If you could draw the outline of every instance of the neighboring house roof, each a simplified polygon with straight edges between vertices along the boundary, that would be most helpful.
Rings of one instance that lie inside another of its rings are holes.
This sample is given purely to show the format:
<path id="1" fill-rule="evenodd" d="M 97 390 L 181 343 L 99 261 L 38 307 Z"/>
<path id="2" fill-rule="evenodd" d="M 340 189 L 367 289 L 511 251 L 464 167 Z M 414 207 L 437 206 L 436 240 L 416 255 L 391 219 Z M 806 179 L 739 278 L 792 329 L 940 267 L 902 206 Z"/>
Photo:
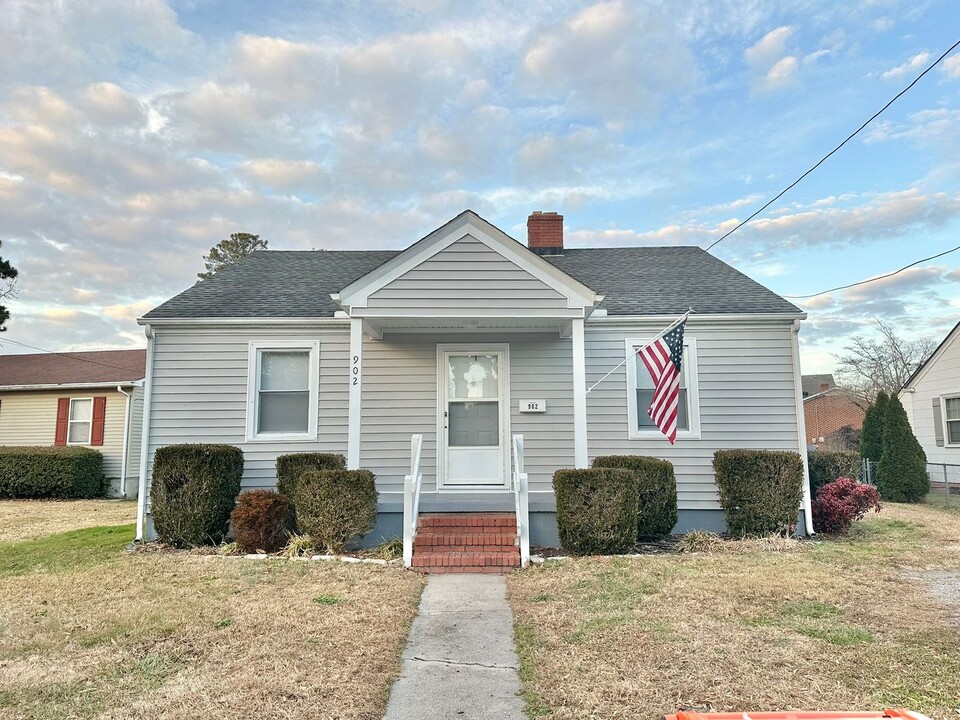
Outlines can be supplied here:
<path id="1" fill-rule="evenodd" d="M 562 254 L 542 257 L 566 274 L 606 298 L 599 306 L 612 315 L 674 315 L 692 308 L 700 314 L 802 314 L 799 308 L 698 247 L 628 247 L 624 248 L 566 248 Z M 393 258 L 401 251 L 259 251 L 197 284 L 147 313 L 143 320 L 191 318 L 297 318 L 333 316 L 339 308 L 330 297 Z"/>
<path id="2" fill-rule="evenodd" d="M 960 322 L 958 322 L 951 330 L 931 354 L 913 373 L 904 384 L 898 394 L 911 387 L 920 377 L 940 356 L 946 349 L 954 338 L 960 334 Z"/>
<path id="3" fill-rule="evenodd" d="M 812 374 L 810 375 L 802 375 L 801 380 L 802 394 L 804 398 L 823 392 L 821 386 L 826 384 L 829 389 L 837 387 L 832 374 Z"/>
<path id="4" fill-rule="evenodd" d="M 70 386 L 127 384 L 143 379 L 145 375 L 146 350 L 113 350 L 85 352 L 0 355 L 0 390 L 27 387 Z"/>

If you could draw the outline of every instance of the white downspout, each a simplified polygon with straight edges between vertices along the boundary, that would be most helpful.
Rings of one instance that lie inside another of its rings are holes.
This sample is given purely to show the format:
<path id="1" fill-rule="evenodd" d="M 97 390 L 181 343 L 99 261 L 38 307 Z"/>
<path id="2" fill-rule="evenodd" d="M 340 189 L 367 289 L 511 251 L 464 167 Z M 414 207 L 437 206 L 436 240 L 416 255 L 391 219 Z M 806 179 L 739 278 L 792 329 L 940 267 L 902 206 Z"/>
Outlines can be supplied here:
<path id="1" fill-rule="evenodd" d="M 795 389 L 795 400 L 797 416 L 798 440 L 798 446 L 803 465 L 804 480 L 802 505 L 807 533 L 812 536 L 815 532 L 813 525 L 812 502 L 810 488 L 808 460 L 806 445 L 806 432 L 803 406 L 798 336 L 800 328 L 800 320 L 794 320 L 791 333 L 792 359 Z"/>
<path id="2" fill-rule="evenodd" d="M 139 476 L 138 506 L 136 532 L 136 541 L 143 541 L 145 530 L 147 471 L 148 452 L 150 440 L 150 421 L 152 390 L 154 347 L 154 332 L 148 323 L 143 330 L 147 339 L 146 370 L 143 389 L 144 393 Z"/>
<path id="3" fill-rule="evenodd" d="M 119 384 L 116 389 L 120 393 L 126 397 L 123 434 L 123 445 L 121 461 L 120 495 L 126 499 L 126 483 L 128 463 L 129 439 L 129 429 L 130 423 L 132 394 L 124 391 Z"/>

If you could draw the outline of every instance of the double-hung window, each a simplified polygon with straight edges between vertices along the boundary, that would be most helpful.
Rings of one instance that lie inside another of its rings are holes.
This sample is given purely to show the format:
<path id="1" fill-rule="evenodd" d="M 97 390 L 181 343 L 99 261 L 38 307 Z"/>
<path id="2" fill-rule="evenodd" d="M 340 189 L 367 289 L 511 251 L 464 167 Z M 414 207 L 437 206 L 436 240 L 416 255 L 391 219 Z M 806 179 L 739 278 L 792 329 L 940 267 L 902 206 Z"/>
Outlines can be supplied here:
<path id="1" fill-rule="evenodd" d="M 960 396 L 955 397 L 947 397 L 943 399 L 944 405 L 944 419 L 946 443 L 949 445 L 960 445 Z"/>
<path id="2" fill-rule="evenodd" d="M 319 358 L 319 342 L 255 342 L 250 344 L 249 361 L 247 421 L 247 441 L 284 440 L 315 440 L 317 432 Z"/>
<path id="3" fill-rule="evenodd" d="M 637 351 L 652 338 L 627 338 L 625 345 L 628 360 L 626 364 L 627 377 L 628 435 L 629 439 L 655 439 L 664 437 L 648 414 L 647 410 L 653 398 L 654 387 L 652 379 L 642 360 L 637 356 Z M 696 338 L 684 338 L 683 354 L 681 368 L 677 429 L 678 438 L 700 438 L 700 421 L 698 387 Z"/>
<path id="4" fill-rule="evenodd" d="M 68 422 L 67 445 L 91 445 L 93 418 L 93 398 L 74 398 L 70 400 Z"/>

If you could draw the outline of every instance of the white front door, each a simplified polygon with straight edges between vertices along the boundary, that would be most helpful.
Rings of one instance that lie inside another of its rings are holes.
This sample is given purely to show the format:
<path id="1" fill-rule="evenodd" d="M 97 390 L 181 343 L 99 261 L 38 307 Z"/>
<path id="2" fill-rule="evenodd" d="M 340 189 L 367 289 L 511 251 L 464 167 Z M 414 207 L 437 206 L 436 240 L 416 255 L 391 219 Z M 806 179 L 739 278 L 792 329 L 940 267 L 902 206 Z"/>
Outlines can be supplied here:
<path id="1" fill-rule="evenodd" d="M 505 405 L 506 366 L 504 350 L 479 347 L 475 350 L 443 350 L 440 354 L 440 450 L 439 487 L 444 488 L 504 488 L 509 484 L 505 468 L 508 409 Z"/>

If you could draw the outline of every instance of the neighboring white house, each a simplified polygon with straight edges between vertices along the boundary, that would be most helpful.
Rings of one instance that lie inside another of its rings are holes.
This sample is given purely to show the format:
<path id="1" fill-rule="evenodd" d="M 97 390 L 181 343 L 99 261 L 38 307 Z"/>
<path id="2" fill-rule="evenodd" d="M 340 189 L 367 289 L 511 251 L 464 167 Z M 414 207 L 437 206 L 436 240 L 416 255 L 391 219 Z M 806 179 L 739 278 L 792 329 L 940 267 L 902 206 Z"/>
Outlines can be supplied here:
<path id="1" fill-rule="evenodd" d="M 919 367 L 905 384 L 899 394 L 914 432 L 925 452 L 929 463 L 960 465 L 960 322 L 948 334 L 925 363 Z"/>
<path id="2" fill-rule="evenodd" d="M 88 352 L 0 355 L 0 446 L 29 446 L 76 445 L 92 447 L 103 453 L 103 469 L 108 481 L 107 493 L 115 497 L 136 498 L 140 473 L 143 380 L 146 354 L 144 349 Z"/>
<path id="3" fill-rule="evenodd" d="M 157 447 L 184 442 L 229 443 L 245 451 L 244 489 L 275 487 L 275 458 L 282 453 L 320 451 L 344 453 L 351 468 L 367 468 L 377 475 L 381 513 L 372 540 L 401 534 L 406 474 L 410 474 L 412 434 L 423 435 L 421 512 L 514 512 L 516 481 L 510 444 L 514 434 L 523 435 L 533 544 L 557 544 L 552 474 L 560 467 L 586 467 L 597 455 L 642 454 L 665 458 L 676 466 L 680 513 L 678 529 L 724 529 L 711 462 L 716 449 L 747 448 L 805 452 L 797 335 L 804 312 L 698 247 L 564 248 L 562 215 L 535 212 L 529 219 L 527 247 L 468 210 L 402 251 L 259 251 L 159 306 L 140 319 L 148 339 L 141 499 L 148 500 L 151 460 Z M 692 307 L 686 331 L 680 431 L 672 447 L 644 413 L 652 392 L 648 376 L 633 350 Z M 149 502 L 141 502 L 140 531 L 151 537 Z M 631 359 L 588 395 L 586 389 L 627 357 Z"/>

